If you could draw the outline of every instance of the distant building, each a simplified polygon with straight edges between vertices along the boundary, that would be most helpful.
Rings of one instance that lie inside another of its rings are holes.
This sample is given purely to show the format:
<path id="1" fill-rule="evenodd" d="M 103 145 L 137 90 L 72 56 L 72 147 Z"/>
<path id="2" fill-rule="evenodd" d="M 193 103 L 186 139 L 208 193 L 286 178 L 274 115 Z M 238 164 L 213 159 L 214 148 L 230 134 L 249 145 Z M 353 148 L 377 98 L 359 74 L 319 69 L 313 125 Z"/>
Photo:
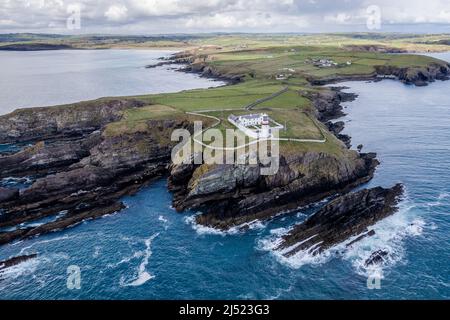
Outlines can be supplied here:
<path id="1" fill-rule="evenodd" d="M 314 66 L 321 68 L 325 68 L 334 67 L 339 66 L 337 65 L 339 64 L 334 61 L 329 59 L 325 59 L 323 58 L 321 59 L 312 59 L 312 62 Z"/>

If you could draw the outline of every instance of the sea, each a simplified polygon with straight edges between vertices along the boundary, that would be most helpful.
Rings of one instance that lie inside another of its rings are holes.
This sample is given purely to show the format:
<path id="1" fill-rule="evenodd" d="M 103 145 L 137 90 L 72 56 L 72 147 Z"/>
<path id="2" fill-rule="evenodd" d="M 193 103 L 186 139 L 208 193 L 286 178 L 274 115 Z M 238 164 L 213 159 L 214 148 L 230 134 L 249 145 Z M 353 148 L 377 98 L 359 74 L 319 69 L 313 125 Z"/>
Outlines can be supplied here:
<path id="1" fill-rule="evenodd" d="M 375 225 L 376 235 L 358 242 L 349 248 L 339 245 L 315 257 L 303 251 L 291 258 L 285 258 L 275 249 L 281 237 L 324 205 L 326 201 L 279 216 L 268 222 L 252 222 L 246 232 L 234 229 L 226 233 L 196 225 L 194 219 L 198 212 L 192 211 L 177 213 L 171 206 L 172 194 L 168 192 L 166 179 L 162 179 L 123 200 L 127 208 L 120 212 L 95 220 L 89 220 L 65 230 L 13 243 L 0 247 L 0 260 L 22 255 L 37 254 L 37 258 L 0 272 L 0 299 L 113 299 L 134 300 L 157 299 L 379 299 L 450 299 L 450 82 L 437 81 L 426 87 L 408 86 L 392 80 L 378 82 L 349 82 L 338 84 L 359 95 L 356 101 L 345 103 L 345 133 L 351 135 L 354 148 L 362 143 L 365 152 L 376 152 L 381 163 L 373 180 L 364 187 L 390 187 L 399 182 L 405 185 L 406 193 L 397 213 Z M 136 50 L 0 52 L 3 70 L 0 76 L 0 111 L 5 114 L 19 107 L 53 105 L 108 96 L 168 92 L 224 85 L 195 75 L 176 72 L 170 66 L 152 69 L 143 68 L 171 52 Z M 382 265 L 366 266 L 365 262 L 376 250 L 383 250 L 389 253 Z M 27 181 L 10 179 L 4 183 L 26 185 Z M 450 62 L 450 53 L 436 55 Z"/>

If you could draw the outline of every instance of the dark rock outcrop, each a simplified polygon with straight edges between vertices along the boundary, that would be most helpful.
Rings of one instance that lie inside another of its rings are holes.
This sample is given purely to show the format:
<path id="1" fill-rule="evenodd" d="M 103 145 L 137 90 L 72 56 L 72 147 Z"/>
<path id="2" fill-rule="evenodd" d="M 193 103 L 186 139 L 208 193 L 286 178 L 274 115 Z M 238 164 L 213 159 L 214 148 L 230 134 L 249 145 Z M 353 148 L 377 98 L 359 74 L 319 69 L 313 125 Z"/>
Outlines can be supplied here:
<path id="1" fill-rule="evenodd" d="M 169 189 L 174 192 L 173 206 L 180 211 L 186 209 L 200 209 L 203 213 L 197 217 L 197 222 L 214 228 L 225 229 L 258 219 L 268 219 L 281 212 L 295 209 L 325 198 L 338 192 L 348 191 L 352 188 L 370 180 L 378 164 L 374 154 L 366 154 L 360 155 L 355 152 L 346 150 L 342 156 L 337 157 L 329 154 L 310 152 L 281 156 L 279 172 L 272 176 L 261 176 L 259 166 L 220 165 L 214 166 L 176 166 L 172 168 L 172 174 L 169 180 Z"/>
<path id="2" fill-rule="evenodd" d="M 15 199 L 19 197 L 19 190 L 17 189 L 11 189 L 0 187 L 0 203 L 2 202 L 9 201 Z"/>
<path id="3" fill-rule="evenodd" d="M 83 102 L 65 106 L 23 109 L 19 109 L 9 114 L 0 117 L 0 143 L 5 144 L 32 141 L 41 141 L 51 139 L 59 139 L 77 137 L 82 137 L 104 127 L 106 124 L 120 120 L 124 110 L 143 106 L 143 103 L 133 100 L 116 100 L 101 99 L 88 102 Z"/>
<path id="4" fill-rule="evenodd" d="M 373 230 L 371 230 L 359 236 L 354 240 L 350 242 L 346 245 L 346 247 L 350 247 L 354 244 L 366 238 L 374 236 L 377 233 Z"/>
<path id="5" fill-rule="evenodd" d="M 36 258 L 37 256 L 37 254 L 32 254 L 30 255 L 26 255 L 12 258 L 4 261 L 0 261 L 0 271 L 18 265 L 22 263 Z"/>
<path id="6" fill-rule="evenodd" d="M 352 101 L 358 98 L 356 94 L 342 92 L 343 87 L 335 87 L 312 92 L 303 92 L 302 94 L 307 98 L 311 100 L 315 108 L 317 117 L 320 121 L 325 122 L 335 119 L 339 118 L 345 115 L 343 111 L 342 103 Z"/>
<path id="7" fill-rule="evenodd" d="M 393 214 L 397 211 L 397 206 L 403 193 L 403 186 L 399 184 L 390 189 L 386 189 L 379 187 L 368 190 L 364 190 L 339 197 L 329 203 L 303 223 L 297 226 L 287 235 L 283 237 L 283 241 L 278 249 L 287 251 L 283 254 L 290 257 L 300 251 L 308 251 L 313 254 L 317 254 L 328 248 L 345 241 L 351 237 L 367 232 L 367 228 L 373 225 L 379 221 Z"/>
<path id="8" fill-rule="evenodd" d="M 207 63 L 208 56 L 203 54 L 198 54 L 194 52 L 189 51 L 185 51 L 173 55 L 165 59 L 165 61 L 157 63 L 152 65 L 148 65 L 147 68 L 152 68 L 174 64 L 183 65 L 185 66 L 178 70 L 180 71 L 199 74 L 200 76 L 222 81 L 226 82 L 230 84 L 235 84 L 241 82 L 245 75 L 243 74 L 227 73 L 223 73 L 219 71 L 211 65 Z"/>
<path id="9" fill-rule="evenodd" d="M 399 80 L 406 84 L 413 84 L 417 86 L 425 86 L 436 80 L 448 80 L 450 75 L 450 64 L 436 61 L 435 63 L 430 63 L 429 65 L 420 67 L 401 67 L 389 65 L 374 66 L 374 71 L 366 74 L 344 75 L 335 74 L 325 77 L 310 77 L 306 79 L 313 85 L 321 86 L 324 85 L 347 81 L 377 81 L 386 78 Z"/>
<path id="10" fill-rule="evenodd" d="M 331 132 L 340 140 L 350 149 L 351 147 L 351 138 L 350 136 L 345 134 L 341 134 L 345 127 L 345 123 L 343 121 L 339 121 L 334 123 L 330 121 L 329 121 L 325 123 L 325 124 L 330 132 Z"/>
<path id="11" fill-rule="evenodd" d="M 383 264 L 385 262 L 386 258 L 389 254 L 389 252 L 385 250 L 379 250 L 375 252 L 365 261 L 365 267 L 369 267 L 371 266 Z"/>
<path id="12" fill-rule="evenodd" d="M 39 142 L 16 153 L 4 156 L 0 156 L 0 166 L 2 169 L 0 172 L 0 178 L 16 176 L 27 176 L 53 173 L 64 170 L 69 166 L 90 155 L 90 149 L 101 141 L 101 132 L 95 132 L 82 139 L 70 139 L 51 142 Z"/>
<path id="13" fill-rule="evenodd" d="M 215 68 L 205 63 L 193 63 L 180 70 L 186 72 L 190 72 L 198 74 L 203 77 L 222 81 L 227 82 L 230 84 L 236 84 L 242 81 L 245 76 L 244 74 L 224 73 L 220 72 Z"/>
<path id="14" fill-rule="evenodd" d="M 392 76 L 406 84 L 413 84 L 417 86 L 426 86 L 427 84 L 436 80 L 448 80 L 450 75 L 450 64 L 441 64 L 435 63 L 427 66 L 427 67 L 406 68 L 402 68 L 390 66 L 376 66 L 375 68 L 378 76 Z"/>
<path id="15" fill-rule="evenodd" d="M 174 129 L 183 128 L 193 130 L 188 120 L 150 120 L 139 123 L 138 127 L 115 132 L 104 130 L 106 125 L 121 120 L 125 110 L 144 106 L 143 102 L 126 99 L 100 99 L 100 100 L 53 108 L 22 109 L 0 118 L 0 143 L 34 142 L 34 146 L 0 158 L 1 176 L 19 176 L 31 173 L 43 174 L 28 188 L 21 191 L 5 191 L 0 199 L 0 227 L 13 226 L 47 216 L 55 216 L 64 210 L 65 215 L 57 220 L 37 227 L 22 229 L 0 234 L 0 244 L 69 227 L 84 220 L 101 216 L 123 209 L 120 197 L 138 192 L 140 187 L 168 173 L 172 146 L 170 136 Z M 345 193 L 371 179 L 378 163 L 374 154 L 363 154 L 349 150 L 337 141 L 335 148 L 321 152 L 317 151 L 281 152 L 279 172 L 271 176 L 261 176 L 261 165 L 199 165 L 183 165 L 170 167 L 169 188 L 174 194 L 173 206 L 179 211 L 190 208 L 202 210 L 196 221 L 203 225 L 225 229 L 258 219 L 269 219 L 277 214 L 298 208 L 340 193 Z M 323 243 L 319 244 L 319 250 L 365 230 L 369 225 L 392 213 L 400 186 L 388 191 L 380 188 L 341 197 L 328 205 L 306 223 L 317 221 L 310 229 L 322 232 Z M 343 115 L 342 102 L 355 99 L 355 95 L 341 92 L 341 88 L 319 88 L 300 93 L 311 100 L 319 120 L 325 122 Z M 235 82 L 241 81 L 242 75 L 221 73 L 208 63 L 206 56 L 181 53 L 167 59 L 164 63 L 188 64 L 184 71 L 200 73 L 204 76 Z M 449 69 L 441 66 L 437 68 L 430 67 L 427 74 L 409 71 L 405 73 L 392 69 L 379 69 L 368 77 L 373 80 L 378 75 L 393 75 L 406 82 L 429 81 L 445 77 Z M 285 244 L 295 244 L 308 231 L 299 226 L 293 234 L 285 239 Z M 341 135 L 343 123 L 329 124 L 329 129 L 349 146 L 349 137 Z M 340 214 L 350 221 L 341 225 Z M 342 228 L 334 232 L 333 220 Z M 315 238 L 303 242 L 315 246 Z M 290 251 L 302 250 L 303 244 Z"/>
<path id="16" fill-rule="evenodd" d="M 123 205 L 119 199 L 125 195 L 134 194 L 144 185 L 166 174 L 172 148 L 175 143 L 170 141 L 170 136 L 174 129 L 180 128 L 191 129 L 191 124 L 185 120 L 148 120 L 146 124 L 146 129 L 141 125 L 139 130 L 117 134 L 103 134 L 90 142 L 86 140 L 69 141 L 40 146 L 44 151 L 47 147 L 52 150 L 51 155 L 43 152 L 27 152 L 33 154 L 39 154 L 49 168 L 57 172 L 53 174 L 48 174 L 38 179 L 28 188 L 17 194 L 5 196 L 0 203 L 0 226 L 15 226 L 27 221 L 32 221 L 47 216 L 54 216 L 63 211 L 67 213 L 56 221 L 34 228 L 22 229 L 0 234 L 0 245 L 14 240 L 62 229 L 78 223 L 84 220 L 94 218 L 123 209 Z M 76 163 L 66 163 L 63 170 L 59 169 L 57 160 L 72 143 L 86 143 L 86 156 L 81 155 L 72 159 Z M 26 167 L 23 162 L 31 158 L 20 153 L 16 157 L 8 158 L 10 171 L 14 166 L 14 160 L 19 168 Z"/>
<path id="17" fill-rule="evenodd" d="M 337 135 L 341 133 L 344 129 L 345 127 L 345 123 L 342 121 L 338 121 L 333 123 L 333 122 L 330 121 L 326 123 L 326 124 L 328 128 L 333 134 Z"/>

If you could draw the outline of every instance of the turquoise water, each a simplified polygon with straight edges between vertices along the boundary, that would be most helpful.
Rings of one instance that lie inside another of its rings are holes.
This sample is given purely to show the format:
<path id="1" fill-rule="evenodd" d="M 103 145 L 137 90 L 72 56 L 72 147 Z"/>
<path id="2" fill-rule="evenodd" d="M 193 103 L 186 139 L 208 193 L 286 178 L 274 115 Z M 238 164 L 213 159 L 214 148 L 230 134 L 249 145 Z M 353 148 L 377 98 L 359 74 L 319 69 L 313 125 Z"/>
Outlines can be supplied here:
<path id="1" fill-rule="evenodd" d="M 346 132 L 352 136 L 354 145 L 364 144 L 365 150 L 377 152 L 382 163 L 369 186 L 391 186 L 399 181 L 406 185 L 407 195 L 398 213 L 376 225 L 377 236 L 364 240 L 348 250 L 337 247 L 318 258 L 300 254 L 290 259 L 283 259 L 272 250 L 278 238 L 294 224 L 303 220 L 322 204 L 279 218 L 267 223 L 255 223 L 247 233 L 234 232 L 223 234 L 195 226 L 191 222 L 195 212 L 176 213 L 171 207 L 171 194 L 167 191 L 164 179 L 144 189 L 135 196 L 123 199 L 128 208 L 119 213 L 93 221 L 87 221 L 71 229 L 0 247 L 0 259 L 23 254 L 38 253 L 38 258 L 12 268 L 0 275 L 0 298 L 5 299 L 405 299 L 450 299 L 450 119 L 450 82 L 437 82 L 425 88 L 409 87 L 393 81 L 383 81 L 376 83 L 353 82 L 344 84 L 360 95 L 355 102 L 347 103 Z M 377 248 L 389 251 L 389 259 L 385 265 L 371 269 L 364 268 L 364 262 Z M 81 290 L 69 290 L 66 285 L 67 268 L 72 265 L 80 266 L 81 273 Z M 369 290 L 366 285 L 368 276 L 382 277 L 380 290 Z"/>

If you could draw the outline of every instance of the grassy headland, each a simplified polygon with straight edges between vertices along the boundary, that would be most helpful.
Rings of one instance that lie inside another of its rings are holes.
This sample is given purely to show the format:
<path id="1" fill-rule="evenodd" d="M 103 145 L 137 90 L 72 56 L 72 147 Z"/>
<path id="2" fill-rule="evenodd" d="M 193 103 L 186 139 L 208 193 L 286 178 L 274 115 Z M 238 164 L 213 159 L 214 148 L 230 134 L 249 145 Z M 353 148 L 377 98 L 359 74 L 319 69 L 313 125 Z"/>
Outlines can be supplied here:
<path id="1" fill-rule="evenodd" d="M 0 37 L 0 43 L 27 46 L 35 44 L 67 45 L 74 48 L 161 47 L 161 44 L 187 49 L 166 63 L 187 63 L 185 71 L 196 72 L 208 77 L 232 80 L 233 85 L 165 94 L 156 94 L 117 98 L 106 98 L 58 107 L 22 109 L 0 118 L 0 143 L 33 142 L 37 146 L 1 158 L 2 175 L 22 177 L 37 173 L 42 175 L 24 192 L 4 190 L 2 208 L 8 218 L 2 225 L 9 226 L 67 211 L 67 217 L 39 227 L 0 234 L 0 244 L 60 229 L 122 209 L 121 196 L 136 193 L 141 186 L 170 173 L 169 188 L 174 194 L 173 206 L 178 210 L 205 208 L 205 213 L 197 218 L 198 223 L 223 229 L 260 219 L 268 219 L 281 212 L 285 212 L 349 190 L 370 180 L 378 163 L 374 155 L 349 150 L 344 142 L 348 142 L 340 133 L 343 126 L 326 122 L 341 115 L 340 102 L 350 98 L 337 90 L 317 85 L 345 80 L 370 79 L 392 77 L 407 83 L 420 85 L 450 76 L 450 66 L 445 62 L 425 56 L 395 53 L 414 50 L 431 51 L 446 48 L 445 35 L 427 38 L 415 36 L 353 34 L 341 35 L 208 35 L 150 39 L 127 37 L 56 37 L 37 35 L 13 35 Z M 281 142 L 280 170 L 273 176 L 262 176 L 258 168 L 247 166 L 170 166 L 171 152 L 174 142 L 170 141 L 171 132 L 178 128 L 192 129 L 193 120 L 204 120 L 204 127 L 212 126 L 219 120 L 218 129 L 230 128 L 227 118 L 229 114 L 253 113 L 260 110 L 267 112 L 276 122 L 287 125 L 281 136 L 292 140 Z M 325 140 L 322 144 L 309 140 Z"/>
<path id="2" fill-rule="evenodd" d="M 314 107 L 314 97 L 329 90 L 316 85 L 344 80 L 361 79 L 375 79 L 378 75 L 395 76 L 406 82 L 423 83 L 434 76 L 428 74 L 448 65 L 442 61 L 430 57 L 414 54 L 392 54 L 401 52 L 449 50 L 446 43 L 450 35 L 432 35 L 426 36 L 391 34 L 350 34 L 297 35 L 293 34 L 256 35 L 217 35 L 131 36 L 70 36 L 23 34 L 0 35 L 0 46 L 27 47 L 58 46 L 82 49 L 117 48 L 157 48 L 185 48 L 184 52 L 174 57 L 174 62 L 179 57 L 190 63 L 189 70 L 209 76 L 240 79 L 237 84 L 215 88 L 192 90 L 175 93 L 147 95 L 130 97 L 143 103 L 146 107 L 127 110 L 120 121 L 107 126 L 104 135 L 119 135 L 145 128 L 145 121 L 152 119 L 177 119 L 194 120 L 195 116 L 186 114 L 186 112 L 199 112 L 219 118 L 222 122 L 219 127 L 223 129 L 230 127 L 226 119 L 229 114 L 243 114 L 247 106 L 287 88 L 285 92 L 253 107 L 254 111 L 263 110 L 275 120 L 288 126 L 280 135 L 284 138 L 308 139 L 321 136 L 316 124 L 309 120 L 317 118 L 317 111 Z M 292 150 L 312 148 L 334 153 L 345 146 L 330 133 L 325 144 L 283 142 Z M 323 124 L 319 124 L 325 132 L 329 133 Z"/>
<path id="3" fill-rule="evenodd" d="M 314 84 L 351 79 L 374 79 L 387 70 L 394 73 L 398 71 L 406 77 L 414 78 L 416 74 L 427 73 L 431 67 L 438 68 L 448 66 L 445 62 L 430 57 L 413 54 L 395 54 L 387 53 L 372 44 L 372 48 L 378 48 L 374 51 L 359 47 L 330 46 L 331 44 L 303 46 L 274 45 L 275 41 L 258 41 L 254 39 L 248 45 L 236 45 L 236 37 L 216 37 L 213 45 L 203 44 L 204 39 L 198 40 L 200 47 L 189 50 L 179 56 L 192 62 L 189 70 L 203 73 L 204 75 L 229 78 L 238 76 L 241 81 L 237 84 L 215 88 L 192 90 L 175 93 L 147 95 L 132 97 L 149 106 L 142 109 L 133 110 L 133 116 L 127 115 L 122 122 L 126 122 L 130 128 L 144 119 L 160 117 L 162 112 L 164 117 L 183 117 L 185 112 L 199 112 L 219 118 L 222 122 L 219 128 L 228 128 L 227 118 L 229 114 L 241 114 L 246 112 L 245 107 L 256 101 L 263 99 L 285 88 L 287 91 L 269 100 L 254 106 L 253 111 L 263 110 L 280 123 L 287 125 L 287 129 L 281 133 L 282 137 L 305 139 L 318 137 L 317 126 L 310 121 L 306 115 L 315 118 L 317 110 L 313 106 L 314 102 L 311 97 L 329 90 Z M 346 147 L 330 133 L 325 144 L 282 142 L 290 150 L 311 148 L 319 151 L 336 154 L 340 149 Z M 294 41 L 287 35 L 286 42 Z M 329 36 L 333 38 L 338 37 L 349 39 L 345 36 Z M 332 64 L 324 66 L 323 60 Z M 355 43 L 354 38 L 349 38 L 351 43 Z M 241 42 L 247 38 L 239 36 Z M 359 40 L 371 43 L 367 39 Z M 117 123 L 110 126 L 122 126 Z M 306 36 L 306 41 L 312 36 Z"/>

